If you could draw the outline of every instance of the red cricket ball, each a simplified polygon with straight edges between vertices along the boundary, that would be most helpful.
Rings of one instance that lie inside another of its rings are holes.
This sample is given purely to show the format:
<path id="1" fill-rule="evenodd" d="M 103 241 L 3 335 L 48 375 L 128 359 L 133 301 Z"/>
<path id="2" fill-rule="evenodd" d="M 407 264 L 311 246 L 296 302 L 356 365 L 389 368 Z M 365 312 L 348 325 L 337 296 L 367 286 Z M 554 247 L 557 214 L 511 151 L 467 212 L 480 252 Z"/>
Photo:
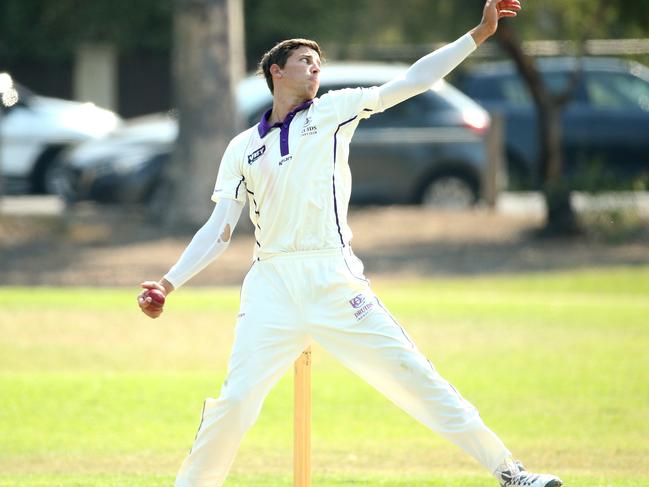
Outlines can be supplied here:
<path id="1" fill-rule="evenodd" d="M 165 302 L 165 294 L 161 291 L 157 289 L 150 289 L 144 294 L 144 298 L 150 297 L 152 301 L 151 300 L 151 305 L 158 307 L 162 307 Z"/>

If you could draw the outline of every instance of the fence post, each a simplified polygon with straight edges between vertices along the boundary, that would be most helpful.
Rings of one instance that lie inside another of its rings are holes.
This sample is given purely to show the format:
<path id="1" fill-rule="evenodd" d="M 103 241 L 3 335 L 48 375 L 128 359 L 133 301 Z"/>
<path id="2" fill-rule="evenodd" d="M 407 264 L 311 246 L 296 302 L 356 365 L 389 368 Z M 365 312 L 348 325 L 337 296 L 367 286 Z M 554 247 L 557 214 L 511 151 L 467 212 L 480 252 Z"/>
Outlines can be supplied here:
<path id="1" fill-rule="evenodd" d="M 507 169 L 504 150 L 504 117 L 502 113 L 496 112 L 491 115 L 491 122 L 489 130 L 486 137 L 486 149 L 487 169 L 484 174 L 483 187 L 483 198 L 487 206 L 491 208 L 495 208 L 499 194 L 505 187 L 507 183 Z"/>

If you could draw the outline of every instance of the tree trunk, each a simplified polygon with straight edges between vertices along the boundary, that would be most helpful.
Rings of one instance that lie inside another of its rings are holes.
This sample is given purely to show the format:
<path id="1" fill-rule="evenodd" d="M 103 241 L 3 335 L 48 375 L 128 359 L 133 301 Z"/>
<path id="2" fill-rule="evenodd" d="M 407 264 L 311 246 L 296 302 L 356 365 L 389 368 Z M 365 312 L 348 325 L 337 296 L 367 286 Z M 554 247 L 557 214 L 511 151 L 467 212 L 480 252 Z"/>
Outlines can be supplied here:
<path id="1" fill-rule="evenodd" d="M 563 163 L 561 145 L 561 107 L 554 103 L 550 103 L 539 109 L 540 127 L 542 183 L 542 188 L 547 208 L 547 215 L 545 227 L 542 232 L 549 236 L 567 236 L 581 233 L 577 218 L 571 203 L 571 193 L 570 188 L 564 181 L 562 174 L 562 167 Z"/>
<path id="2" fill-rule="evenodd" d="M 0 106 L 0 168 L 2 167 L 3 163 L 3 134 L 2 130 L 4 113 L 2 112 L 4 111 L 2 106 Z M 2 171 L 0 170 L 0 203 L 3 197 L 4 189 L 4 183 Z M 2 100 L 0 99 L 0 104 L 2 104 Z M 1 98 L 2 94 L 0 92 L 0 98 Z"/>
<path id="3" fill-rule="evenodd" d="M 550 235 L 570 235 L 581 233 L 570 199 L 570 188 L 564 182 L 562 173 L 563 165 L 561 143 L 562 136 L 561 125 L 561 112 L 563 104 L 569 99 L 569 93 L 557 98 L 547 88 L 532 58 L 523 52 L 521 41 L 510 23 L 503 21 L 498 30 L 498 38 L 503 48 L 512 58 L 532 96 L 536 107 L 539 151 L 539 174 L 535 175 L 540 184 L 545 198 L 547 209 L 546 223 L 544 233 Z"/>
<path id="4" fill-rule="evenodd" d="M 174 23 L 173 75 L 175 99 L 179 120 L 179 133 L 172 159 L 165 176 L 165 182 L 161 192 L 164 196 L 164 219 L 171 228 L 181 230 L 190 228 L 194 229 L 205 221 L 213 209 L 210 199 L 221 157 L 231 138 L 242 127 L 237 117 L 235 94 L 236 85 L 243 74 L 245 65 L 243 39 L 243 13 L 242 0 L 176 0 Z"/>

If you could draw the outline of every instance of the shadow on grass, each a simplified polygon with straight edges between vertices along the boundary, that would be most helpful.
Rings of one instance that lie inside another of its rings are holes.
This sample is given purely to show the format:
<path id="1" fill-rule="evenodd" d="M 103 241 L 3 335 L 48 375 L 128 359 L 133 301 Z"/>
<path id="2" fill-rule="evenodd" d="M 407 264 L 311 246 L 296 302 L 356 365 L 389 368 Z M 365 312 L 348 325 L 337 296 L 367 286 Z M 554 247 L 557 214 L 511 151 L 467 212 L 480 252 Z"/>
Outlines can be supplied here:
<path id="1" fill-rule="evenodd" d="M 622 240 L 587 235 L 576 238 L 538 238 L 539 221 L 497 215 L 484 210 L 464 213 L 433 213 L 419 208 L 386 207 L 352 210 L 352 226 L 358 236 L 354 241 L 355 252 L 364 261 L 368 277 L 404 276 L 409 277 L 463 276 L 488 274 L 566 270 L 582 268 L 643 265 L 649 262 L 649 241 L 644 234 L 632 233 Z M 158 278 L 174 263 L 195 229 L 172 232 L 157 225 L 134 208 L 127 211 L 87 207 L 69 214 L 63 219 L 0 218 L 0 285 L 131 285 L 147 278 Z M 239 285 L 248 269 L 254 240 L 249 222 L 242 216 L 229 250 L 219 258 L 219 272 L 209 270 L 191 281 L 199 285 Z"/>

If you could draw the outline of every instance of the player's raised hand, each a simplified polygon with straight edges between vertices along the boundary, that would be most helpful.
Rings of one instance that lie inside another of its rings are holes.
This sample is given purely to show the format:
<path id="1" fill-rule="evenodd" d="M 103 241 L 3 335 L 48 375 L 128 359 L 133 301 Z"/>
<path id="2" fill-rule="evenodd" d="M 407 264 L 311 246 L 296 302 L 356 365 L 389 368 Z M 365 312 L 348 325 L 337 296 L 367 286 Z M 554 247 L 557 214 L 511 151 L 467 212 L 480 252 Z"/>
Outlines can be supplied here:
<path id="1" fill-rule="evenodd" d="M 483 24 L 492 29 L 492 34 L 496 31 L 498 26 L 498 22 L 501 18 L 508 17 L 515 17 L 522 8 L 519 0 L 487 0 L 483 11 L 482 24 Z"/>
<path id="2" fill-rule="evenodd" d="M 472 34 L 477 44 L 481 44 L 485 40 L 496 32 L 499 20 L 506 17 L 515 17 L 522 8 L 520 0 L 486 0 L 480 25 L 471 31 Z"/>

